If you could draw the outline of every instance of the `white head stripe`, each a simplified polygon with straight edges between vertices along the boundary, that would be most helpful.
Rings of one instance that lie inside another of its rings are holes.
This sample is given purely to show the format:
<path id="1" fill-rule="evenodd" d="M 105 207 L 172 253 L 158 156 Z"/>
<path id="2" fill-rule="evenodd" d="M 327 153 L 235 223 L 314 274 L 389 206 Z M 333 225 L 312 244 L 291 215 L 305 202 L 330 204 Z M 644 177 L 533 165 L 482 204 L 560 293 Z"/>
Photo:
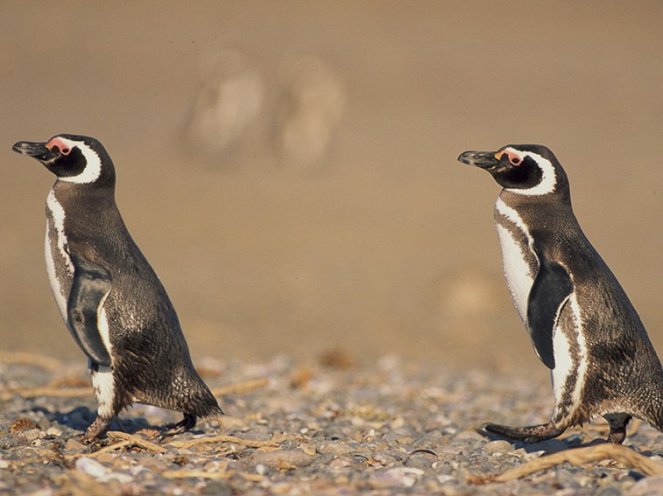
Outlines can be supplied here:
<path id="1" fill-rule="evenodd" d="M 80 141 L 76 141 L 64 138 L 58 138 L 58 140 L 72 149 L 75 147 L 79 149 L 83 155 L 86 161 L 86 165 L 83 171 L 79 175 L 66 177 L 60 176 L 58 180 L 80 184 L 91 183 L 97 180 L 101 174 L 101 160 L 98 154 L 87 145 Z"/>
<path id="2" fill-rule="evenodd" d="M 534 160 L 541 170 L 542 174 L 540 182 L 536 185 L 528 189 L 506 188 L 508 191 L 519 194 L 533 196 L 548 194 L 554 191 L 557 183 L 556 172 L 552 163 L 547 159 L 535 153 L 517 150 L 509 147 L 503 150 L 511 155 L 516 155 L 522 158 L 529 157 Z"/>

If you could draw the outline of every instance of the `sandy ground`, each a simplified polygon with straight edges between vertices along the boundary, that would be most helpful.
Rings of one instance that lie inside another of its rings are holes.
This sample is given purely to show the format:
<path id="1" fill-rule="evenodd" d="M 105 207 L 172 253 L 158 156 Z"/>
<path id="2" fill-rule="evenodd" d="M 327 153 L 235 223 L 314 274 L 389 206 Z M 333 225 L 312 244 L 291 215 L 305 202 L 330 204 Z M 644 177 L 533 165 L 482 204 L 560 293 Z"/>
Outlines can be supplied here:
<path id="1" fill-rule="evenodd" d="M 194 356 L 263 361 L 279 353 L 303 359 L 340 347 L 361 363 L 392 352 L 419 363 L 530 369 L 544 377 L 503 285 L 491 209 L 499 189 L 486 174 L 457 164 L 455 157 L 466 149 L 495 149 L 507 143 L 539 142 L 552 147 L 570 175 L 576 212 L 586 232 L 623 283 L 659 349 L 663 349 L 663 308 L 660 304 L 663 267 L 661 137 L 663 133 L 662 3 L 655 1 L 620 3 L 448 1 L 436 2 L 197 2 L 193 4 L 17 1 L 0 1 L 0 145 L 2 230 L 0 256 L 0 340 L 4 349 L 34 351 L 64 359 L 83 359 L 64 329 L 48 288 L 43 259 L 43 202 L 53 179 L 40 165 L 11 153 L 11 143 L 23 139 L 43 140 L 59 132 L 90 134 L 104 141 L 118 170 L 118 202 L 130 230 L 160 276 L 176 305 Z M 222 86 L 236 105 L 210 139 L 190 131 L 197 114 Z M 293 76 L 299 63 L 313 67 L 313 81 Z M 296 147 L 288 149 L 286 136 L 294 136 Z"/>

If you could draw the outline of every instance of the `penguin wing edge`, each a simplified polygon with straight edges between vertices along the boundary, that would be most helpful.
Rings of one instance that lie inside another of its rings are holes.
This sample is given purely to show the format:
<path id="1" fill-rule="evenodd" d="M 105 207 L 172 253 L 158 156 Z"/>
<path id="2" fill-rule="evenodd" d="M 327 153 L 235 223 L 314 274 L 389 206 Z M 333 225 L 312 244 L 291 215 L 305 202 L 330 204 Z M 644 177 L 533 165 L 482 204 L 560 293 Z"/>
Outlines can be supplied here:
<path id="1" fill-rule="evenodd" d="M 79 346 L 90 359 L 102 366 L 111 366 L 111 359 L 109 353 L 101 337 L 99 326 L 99 312 L 111 288 L 111 278 L 109 272 L 103 268 L 81 257 L 72 257 L 74 268 L 74 276 L 68 300 L 67 313 L 68 323 Z"/>
<path id="2" fill-rule="evenodd" d="M 554 261 L 543 259 L 537 275 L 529 294 L 527 316 L 528 325 L 535 348 L 540 359 L 550 370 L 555 368 L 555 360 L 553 346 L 553 333 L 561 308 L 570 294 L 573 292 L 574 286 L 569 274 L 563 266 Z"/>

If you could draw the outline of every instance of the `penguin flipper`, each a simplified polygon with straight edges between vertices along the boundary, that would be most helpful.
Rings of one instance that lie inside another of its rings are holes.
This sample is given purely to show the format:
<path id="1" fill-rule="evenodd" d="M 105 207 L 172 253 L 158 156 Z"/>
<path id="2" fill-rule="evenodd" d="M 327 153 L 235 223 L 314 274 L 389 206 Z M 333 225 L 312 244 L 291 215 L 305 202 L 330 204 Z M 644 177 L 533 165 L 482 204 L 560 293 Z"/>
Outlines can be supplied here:
<path id="1" fill-rule="evenodd" d="M 562 306 L 575 287 L 566 269 L 558 263 L 542 257 L 538 273 L 530 291 L 528 301 L 527 322 L 534 345 L 538 355 L 544 364 L 550 369 L 554 369 L 555 363 L 553 348 L 553 331 Z"/>
<path id="2" fill-rule="evenodd" d="M 109 272 L 105 269 L 80 256 L 72 256 L 72 261 L 74 265 L 74 275 L 67 305 L 67 320 L 76 341 L 79 346 L 90 359 L 101 366 L 111 366 L 111 359 L 109 353 L 102 340 L 99 328 L 99 312 L 103 303 L 111 288 L 111 278 Z"/>

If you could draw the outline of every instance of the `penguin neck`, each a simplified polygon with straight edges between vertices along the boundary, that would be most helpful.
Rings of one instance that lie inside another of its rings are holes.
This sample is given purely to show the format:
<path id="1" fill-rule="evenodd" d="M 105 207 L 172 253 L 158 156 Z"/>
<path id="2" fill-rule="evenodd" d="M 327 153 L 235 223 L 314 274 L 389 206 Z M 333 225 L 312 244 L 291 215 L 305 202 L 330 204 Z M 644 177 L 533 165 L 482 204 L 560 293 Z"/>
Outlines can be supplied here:
<path id="1" fill-rule="evenodd" d="M 74 210 L 84 211 L 87 218 L 92 218 L 97 217 L 101 220 L 103 212 L 116 209 L 114 195 L 114 185 L 102 186 L 87 184 L 83 185 L 57 180 L 52 188 L 52 192 L 65 211 Z"/>
<path id="2" fill-rule="evenodd" d="M 518 212 L 527 211 L 544 211 L 556 212 L 557 215 L 564 214 L 574 216 L 570 196 L 567 192 L 554 192 L 536 196 L 520 194 L 510 189 L 505 188 L 501 192 L 498 198 L 498 202 L 501 202 Z"/>
<path id="3" fill-rule="evenodd" d="M 109 196 L 110 198 L 114 198 L 115 188 L 115 184 L 98 184 L 94 183 L 80 184 L 58 179 L 54 184 L 52 189 L 56 192 L 79 197 L 96 197 Z"/>

